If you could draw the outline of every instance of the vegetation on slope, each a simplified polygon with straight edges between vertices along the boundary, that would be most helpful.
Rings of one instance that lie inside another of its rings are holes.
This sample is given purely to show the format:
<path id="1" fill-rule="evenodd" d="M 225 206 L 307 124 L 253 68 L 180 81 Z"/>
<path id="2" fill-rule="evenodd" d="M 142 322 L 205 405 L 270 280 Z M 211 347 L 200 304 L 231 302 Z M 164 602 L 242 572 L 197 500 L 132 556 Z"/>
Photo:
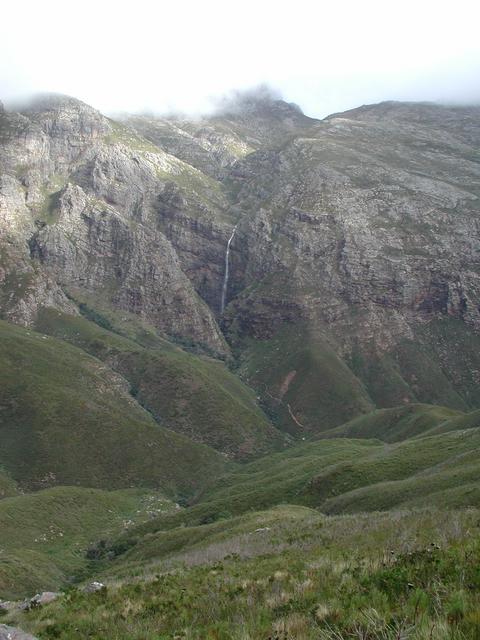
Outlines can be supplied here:
<path id="1" fill-rule="evenodd" d="M 160 488 L 173 494 L 194 492 L 224 469 L 225 463 L 215 451 L 160 426 L 151 417 L 127 392 L 125 381 L 97 359 L 74 347 L 52 337 L 0 322 L 0 433 L 1 439 L 0 464 L 22 488 L 33 489 L 62 484 L 107 488 L 123 488 L 138 486 Z"/>
<path id="2" fill-rule="evenodd" d="M 191 507 L 177 514 L 156 519 L 129 532 L 125 539 L 127 546 L 135 545 L 143 535 L 182 526 L 196 526 L 261 508 L 266 508 L 286 502 L 313 507 L 328 513 L 342 513 L 383 510 L 415 506 L 434 505 L 441 506 L 480 506 L 480 464 L 478 457 L 480 442 L 480 429 L 472 429 L 409 439 L 403 442 L 391 444 L 372 439 L 324 439 L 305 443 L 247 464 L 221 478 L 199 496 Z"/>
<path id="3" fill-rule="evenodd" d="M 480 464 L 473 452 L 478 452 L 480 444 L 480 430 L 472 429 L 465 431 L 455 431 L 439 435 L 412 439 L 380 449 L 367 458 L 351 460 L 325 469 L 313 478 L 305 493 L 309 498 L 308 503 L 328 512 L 337 512 L 386 509 L 398 506 L 399 502 L 383 500 L 383 490 L 386 482 L 410 480 L 410 490 L 406 496 L 410 501 L 419 496 L 423 497 L 437 490 L 425 481 L 430 474 L 444 473 L 448 467 L 453 476 L 450 480 L 451 486 L 472 481 L 471 473 L 467 478 L 460 476 L 456 482 L 455 472 L 462 473 L 467 462 L 476 466 L 480 472 Z M 338 506 L 345 500 L 347 495 L 364 487 L 371 487 L 370 501 L 363 501 L 362 506 L 353 498 L 348 505 Z M 441 505 L 441 497 L 437 496 Z"/>
<path id="4" fill-rule="evenodd" d="M 474 428 L 480 428 L 480 410 L 476 410 L 450 419 L 439 424 L 431 428 L 426 434 L 431 435 L 443 433 L 456 430 L 462 430 Z"/>
<path id="5" fill-rule="evenodd" d="M 356 418 L 339 427 L 320 434 L 319 438 L 335 438 L 339 437 L 356 438 L 376 438 L 389 443 L 397 442 L 436 431 L 440 424 L 445 426 L 441 429 L 445 431 L 453 430 L 454 426 L 459 422 L 463 425 L 466 418 L 461 412 L 444 407 L 414 403 L 387 409 L 380 409 Z M 448 428 L 448 424 L 452 424 L 452 429 Z"/>
<path id="6" fill-rule="evenodd" d="M 113 329 L 114 317 L 95 314 L 90 309 L 89 314 L 97 323 L 103 323 L 103 328 L 83 317 L 68 316 L 51 309 L 42 309 L 37 320 L 37 329 L 71 343 L 98 358 L 129 381 L 133 395 L 160 423 L 195 440 L 209 445 L 234 458 L 243 459 L 262 454 L 284 445 L 285 439 L 270 423 L 257 404 L 254 393 L 218 360 L 189 353 L 156 336 L 152 333 L 130 330 L 141 343 L 108 330 Z"/>
<path id="7" fill-rule="evenodd" d="M 240 373 L 257 389 L 266 405 L 283 428 L 295 433 L 319 432 L 336 426 L 357 415 L 371 411 L 374 407 L 363 386 L 343 361 L 339 358 L 331 344 L 321 333 L 314 331 L 303 325 L 285 325 L 268 339 L 246 339 L 242 345 L 240 360 Z"/>
<path id="8" fill-rule="evenodd" d="M 126 567 L 121 580 L 110 580 L 106 591 L 91 595 L 73 589 L 59 600 L 39 610 L 14 615 L 12 620 L 44 640 L 53 638 L 154 640 L 172 638 L 212 640 L 346 640 L 352 638 L 366 638 L 374 640 L 476 640 L 480 632 L 480 594 L 478 510 L 444 513 L 430 510 L 392 515 L 374 514 L 329 518 L 307 509 L 280 507 L 266 513 L 248 514 L 232 523 L 231 530 L 220 539 L 219 525 L 209 528 L 213 539 L 194 543 L 195 549 L 186 550 L 184 532 L 176 531 L 184 551 L 162 563 L 165 548 L 159 549 L 156 563 L 151 563 L 145 572 L 143 565 Z"/>
<path id="9" fill-rule="evenodd" d="M 111 492 L 75 487 L 56 487 L 31 494 L 8 498 L 0 501 L 0 537 L 2 551 L 0 555 L 0 598 L 13 598 L 31 595 L 37 591 L 49 589 L 54 590 L 64 586 L 65 581 L 87 568 L 89 563 L 85 553 L 89 544 L 103 536 L 111 536 L 136 523 L 175 509 L 175 505 L 160 494 L 138 489 L 130 489 Z"/>
<path id="10" fill-rule="evenodd" d="M 392 407 L 406 401 L 436 404 L 463 411 L 479 408 L 480 402 L 480 393 L 476 372 L 480 367 L 480 337 L 459 319 L 445 317 L 433 319 L 429 322 L 415 327 L 415 340 L 404 340 L 391 351 L 380 356 L 367 350 L 356 350 L 352 355 L 350 366 L 355 373 L 363 382 L 370 396 L 378 407 Z"/>
<path id="11" fill-rule="evenodd" d="M 7 473 L 0 469 L 0 499 L 13 496 L 19 494 L 18 489 L 16 483 L 11 479 Z"/>
<path id="12" fill-rule="evenodd" d="M 194 526 L 206 523 L 287 502 L 295 504 L 306 503 L 305 489 L 310 481 L 320 470 L 353 459 L 362 459 L 383 446 L 379 441 L 339 439 L 328 441 L 306 443 L 241 466 L 238 470 L 224 476 L 210 489 L 205 491 L 191 507 L 171 516 L 159 518 L 132 530 L 127 536 L 131 544 L 137 542 L 140 535 L 182 526 Z"/>

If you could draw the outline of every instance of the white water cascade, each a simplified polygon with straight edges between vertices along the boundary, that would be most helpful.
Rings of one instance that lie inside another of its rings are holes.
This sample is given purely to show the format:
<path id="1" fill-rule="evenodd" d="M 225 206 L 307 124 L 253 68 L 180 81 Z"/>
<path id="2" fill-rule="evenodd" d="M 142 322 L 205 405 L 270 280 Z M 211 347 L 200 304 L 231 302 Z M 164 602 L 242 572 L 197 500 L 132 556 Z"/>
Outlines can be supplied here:
<path id="1" fill-rule="evenodd" d="M 237 226 L 236 224 L 227 243 L 225 258 L 225 268 L 221 299 L 220 312 L 223 313 L 225 308 L 225 304 L 228 287 L 229 271 L 229 260 L 230 248 L 231 244 L 236 232 Z"/>

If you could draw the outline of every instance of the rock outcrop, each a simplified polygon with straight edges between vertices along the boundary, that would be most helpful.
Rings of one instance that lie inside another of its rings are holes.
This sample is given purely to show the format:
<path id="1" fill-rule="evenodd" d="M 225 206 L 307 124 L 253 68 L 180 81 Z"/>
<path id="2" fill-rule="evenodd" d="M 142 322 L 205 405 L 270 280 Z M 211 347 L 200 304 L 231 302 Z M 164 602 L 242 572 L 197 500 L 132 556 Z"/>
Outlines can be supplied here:
<path id="1" fill-rule="evenodd" d="M 0 112 L 0 269 L 2 317 L 30 325 L 42 306 L 77 314 L 77 301 L 88 299 L 91 306 L 135 314 L 164 335 L 226 356 L 232 346 L 240 371 L 284 427 L 293 431 L 325 429 L 376 406 L 391 406 L 414 401 L 443 403 L 462 410 L 480 405 L 479 307 L 480 109 L 391 102 L 363 107 L 319 121 L 308 118 L 296 107 L 263 93 L 244 96 L 199 121 L 176 117 L 132 116 L 119 124 L 80 102 L 66 97 L 41 98 L 21 113 Z M 220 313 L 227 241 L 237 224 L 229 258 L 230 275 L 224 315 Z"/>
<path id="2" fill-rule="evenodd" d="M 28 324 L 41 306 L 51 306 L 70 313 L 74 312 L 69 290 L 80 290 L 80 294 L 92 294 L 114 308 L 139 315 L 163 333 L 202 344 L 218 353 L 226 353 L 228 349 L 210 309 L 198 295 L 182 268 L 171 244 L 161 230 L 160 199 L 169 184 L 180 183 L 193 216 L 199 207 L 206 215 L 224 207 L 224 198 L 199 171 L 137 137 L 133 131 L 110 121 L 93 109 L 75 99 L 54 96 L 37 99 L 21 114 L 2 114 L 0 124 L 2 138 L 0 200 L 2 259 L 0 275 L 5 283 L 7 299 L 2 309 L 3 317 Z M 28 294 L 20 296 L 9 280 L 19 278 L 28 283 Z"/>

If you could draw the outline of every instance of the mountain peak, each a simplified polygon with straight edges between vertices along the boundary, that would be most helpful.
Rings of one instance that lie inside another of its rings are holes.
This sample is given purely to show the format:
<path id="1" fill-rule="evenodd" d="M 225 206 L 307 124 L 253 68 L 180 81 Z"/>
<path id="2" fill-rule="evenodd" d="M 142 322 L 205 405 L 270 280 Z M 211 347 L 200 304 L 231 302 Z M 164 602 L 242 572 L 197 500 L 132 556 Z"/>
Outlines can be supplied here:
<path id="1" fill-rule="evenodd" d="M 29 103 L 19 109 L 20 113 L 41 127 L 45 133 L 50 134 L 55 131 L 55 136 L 56 143 L 63 144 L 66 140 L 67 148 L 71 145 L 72 141 L 76 140 L 75 144 L 79 143 L 86 144 L 110 131 L 110 124 L 108 119 L 96 109 L 76 98 L 60 94 L 41 94 L 33 97 Z"/>
<path id="2" fill-rule="evenodd" d="M 267 86 L 261 84 L 261 86 L 247 91 L 237 92 L 223 101 L 220 105 L 217 115 L 227 116 L 236 118 L 255 117 L 261 117 L 286 118 L 290 117 L 303 118 L 305 117 L 300 107 L 294 103 L 288 103 L 282 99 L 280 94 L 276 92 Z"/>
<path id="3" fill-rule="evenodd" d="M 36 94 L 26 105 L 22 107 L 19 111 L 27 115 L 47 112 L 70 111 L 76 111 L 80 113 L 90 114 L 97 118 L 105 118 L 98 110 L 77 98 L 63 94 L 51 93 Z"/>

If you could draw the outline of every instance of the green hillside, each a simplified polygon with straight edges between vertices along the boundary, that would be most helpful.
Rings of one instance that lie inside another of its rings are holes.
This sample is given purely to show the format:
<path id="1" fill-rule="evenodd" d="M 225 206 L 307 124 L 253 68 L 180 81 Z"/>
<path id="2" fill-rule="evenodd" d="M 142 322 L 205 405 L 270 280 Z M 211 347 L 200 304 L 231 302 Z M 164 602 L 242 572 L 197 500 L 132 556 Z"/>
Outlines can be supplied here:
<path id="1" fill-rule="evenodd" d="M 245 465 L 223 477 L 197 497 L 191 507 L 177 514 L 158 519 L 141 526 L 130 539 L 134 541 L 135 536 L 185 525 L 194 526 L 237 515 L 253 510 L 266 508 L 286 502 L 318 508 L 322 512 L 335 513 L 388 510 L 405 507 L 430 505 L 454 507 L 457 494 L 460 506 L 478 506 L 480 467 L 478 452 L 480 445 L 480 429 L 471 429 L 409 439 L 399 443 L 387 444 L 375 439 L 325 439 L 307 442 L 280 453 L 272 454 Z M 453 490 L 451 497 L 446 502 L 442 494 L 443 490 Z"/>
<path id="2" fill-rule="evenodd" d="M 124 537 L 128 545 L 135 544 L 140 536 L 178 527 L 202 525 L 248 512 L 285 503 L 303 505 L 313 500 L 305 494 L 310 481 L 323 469 L 328 469 L 343 462 L 347 463 L 350 459 L 362 460 L 383 449 L 384 445 L 378 441 L 337 439 L 318 442 L 309 442 L 288 449 L 284 452 L 270 455 L 248 464 L 243 465 L 233 472 L 220 478 L 211 488 L 204 491 L 190 507 L 172 515 L 159 518 L 133 529 Z"/>
<path id="3" fill-rule="evenodd" d="M 188 640 L 270 640 L 346 640 L 354 637 L 376 640 L 407 638 L 417 640 L 477 640 L 480 632 L 479 606 L 479 546 L 472 533 L 478 534 L 479 510 L 452 512 L 426 510 L 408 513 L 327 517 L 305 508 L 282 506 L 264 512 L 248 514 L 229 522 L 203 526 L 209 537 L 202 537 L 196 528 L 190 541 L 182 530 L 156 536 L 157 548 L 147 540 L 142 555 L 117 568 L 117 576 L 106 574 L 107 592 L 87 595 L 76 589 L 52 604 L 29 613 L 8 615 L 6 619 L 37 635 L 41 640 L 53 638 L 155 640 L 162 638 L 184 638 Z"/>
<path id="4" fill-rule="evenodd" d="M 71 487 L 57 487 L 32 494 L 0 500 L 0 536 L 2 551 L 0 555 L 0 599 L 28 596 L 40 590 L 56 590 L 63 587 L 72 576 L 86 569 L 89 563 L 86 554 L 87 546 L 103 536 L 111 536 L 119 533 L 126 528 L 160 513 L 166 513 L 175 509 L 175 505 L 160 494 L 137 489 L 108 492 L 100 490 Z"/>
<path id="5" fill-rule="evenodd" d="M 18 494 L 17 484 L 10 478 L 8 474 L 0 470 L 0 499 L 13 496 Z"/>
<path id="6" fill-rule="evenodd" d="M 160 488 L 173 494 L 194 492 L 224 469 L 225 463 L 222 457 L 214 451 L 160 426 L 129 394 L 126 382 L 99 360 L 64 342 L 42 334 L 0 322 L 0 433 L 1 439 L 0 464 L 23 489 L 38 489 L 54 485 L 67 484 L 106 488 L 127 488 L 133 486 Z"/>
<path id="7" fill-rule="evenodd" d="M 427 433 L 429 435 L 439 434 L 451 431 L 475 428 L 480 428 L 480 410 L 476 410 L 460 416 L 452 418 L 430 429 Z"/>
<path id="8" fill-rule="evenodd" d="M 406 482 L 408 487 L 404 493 L 404 501 L 414 503 L 418 497 L 424 498 L 430 494 L 436 493 L 438 507 L 444 504 L 441 495 L 437 494 L 438 489 L 452 487 L 473 482 L 480 477 L 480 461 L 477 456 L 480 445 L 480 429 L 471 429 L 464 431 L 455 431 L 433 436 L 408 440 L 401 443 L 387 446 L 364 459 L 352 459 L 348 462 L 330 466 L 314 477 L 305 491 L 306 502 L 327 512 L 368 511 L 393 508 L 401 504 L 401 500 L 390 499 L 384 494 L 385 482 Z M 368 494 L 369 499 L 360 501 L 356 493 L 361 490 Z M 429 495 L 433 505 L 433 495 Z"/>
<path id="9" fill-rule="evenodd" d="M 480 404 L 480 392 L 476 373 L 480 366 L 480 336 L 474 332 L 462 320 L 446 316 L 433 318 L 429 323 L 422 323 L 415 327 L 414 339 L 401 341 L 392 349 L 381 355 L 364 348 L 353 351 L 350 364 L 352 371 L 362 380 L 370 397 L 377 407 L 386 408 L 399 405 L 405 401 L 445 406 L 458 410 L 465 411 L 477 408 Z"/>
<path id="10" fill-rule="evenodd" d="M 303 325 L 286 325 L 266 339 L 246 339 L 241 343 L 240 372 L 261 395 L 263 401 L 282 427 L 290 432 L 304 435 L 310 432 L 320 432 L 344 423 L 352 417 L 371 411 L 374 406 L 362 384 L 336 353 L 333 345 L 323 334 Z M 247 300 L 245 304 L 251 313 L 256 308 L 253 301 Z M 237 322 L 241 324 L 241 320 L 235 320 L 233 327 Z M 260 322 L 262 311 L 259 307 Z"/>
<path id="11" fill-rule="evenodd" d="M 403 501 L 414 504 L 432 494 L 432 504 L 443 505 L 443 500 L 438 491 L 443 488 L 455 488 L 477 482 L 480 488 L 480 464 L 478 453 L 480 446 L 480 428 L 462 431 L 453 431 L 442 434 L 416 438 L 389 445 L 378 440 L 327 439 L 310 442 L 289 449 L 283 453 L 271 455 L 249 464 L 221 479 L 216 486 L 206 491 L 193 509 L 206 516 L 208 509 L 213 514 L 225 511 L 233 513 L 271 506 L 285 501 L 317 507 L 322 511 L 331 512 L 387 510 L 401 505 Z M 388 493 L 391 482 L 399 482 L 405 487 L 403 500 Z M 359 499 L 359 492 L 370 498 Z M 469 504 L 476 506 L 475 500 Z"/>
<path id="12" fill-rule="evenodd" d="M 160 338 L 152 332 L 138 326 L 139 322 L 126 326 L 122 323 L 117 330 L 132 335 L 132 339 L 103 328 L 83 317 L 68 316 L 51 309 L 42 309 L 37 322 L 38 330 L 71 343 L 103 361 L 127 380 L 136 399 L 162 424 L 195 440 L 209 445 L 234 458 L 242 459 L 260 455 L 284 445 L 285 438 L 270 423 L 258 406 L 253 391 L 232 374 L 223 363 L 215 359 L 189 353 Z M 90 311 L 90 317 L 112 328 L 117 319 L 114 314 L 102 315 Z"/>
<path id="13" fill-rule="evenodd" d="M 462 424 L 472 419 L 458 411 L 444 407 L 420 404 L 408 404 L 403 406 L 386 409 L 381 409 L 358 417 L 337 428 L 326 431 L 318 436 L 322 438 L 335 438 L 339 437 L 356 438 L 376 438 L 389 443 L 395 442 L 437 431 L 441 427 L 445 431 L 451 430 L 447 425 Z"/>

